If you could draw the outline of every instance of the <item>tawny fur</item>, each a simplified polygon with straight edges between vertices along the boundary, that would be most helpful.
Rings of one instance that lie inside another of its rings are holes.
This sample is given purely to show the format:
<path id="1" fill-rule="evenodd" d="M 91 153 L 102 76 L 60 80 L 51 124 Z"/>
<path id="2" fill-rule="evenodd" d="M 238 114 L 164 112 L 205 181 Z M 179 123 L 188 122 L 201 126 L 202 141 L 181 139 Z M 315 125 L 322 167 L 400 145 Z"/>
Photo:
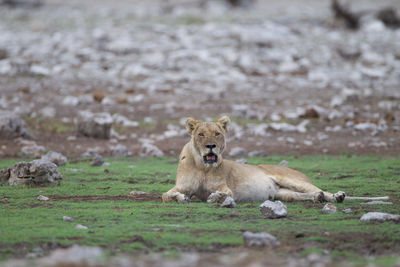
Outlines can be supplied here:
<path id="1" fill-rule="evenodd" d="M 187 119 L 186 128 L 191 137 L 190 142 L 185 145 L 180 155 L 176 179 L 176 185 L 162 196 L 164 202 L 175 201 L 182 203 L 188 202 L 193 195 L 204 201 L 213 202 L 229 196 L 233 197 L 236 201 L 249 202 L 273 199 L 288 201 L 306 200 L 323 202 L 327 201 L 332 202 L 336 201 L 340 202 L 344 200 L 345 195 L 342 191 L 334 194 L 324 191 L 313 185 L 307 176 L 295 170 L 281 166 L 271 165 L 261 165 L 257 166 L 244 164 L 222 159 L 222 154 L 225 148 L 225 136 L 228 131 L 230 122 L 229 118 L 225 116 L 214 122 L 199 122 L 192 118 Z M 211 163 L 205 163 L 203 156 L 211 152 L 218 156 L 217 162 Z"/>

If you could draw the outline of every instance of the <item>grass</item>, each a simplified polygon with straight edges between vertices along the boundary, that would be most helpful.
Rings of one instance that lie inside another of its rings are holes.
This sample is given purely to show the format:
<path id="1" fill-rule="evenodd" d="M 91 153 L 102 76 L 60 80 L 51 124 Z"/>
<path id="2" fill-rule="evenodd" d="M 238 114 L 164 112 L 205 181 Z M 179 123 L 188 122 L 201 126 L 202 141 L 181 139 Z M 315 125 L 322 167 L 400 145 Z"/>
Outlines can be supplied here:
<path id="1" fill-rule="evenodd" d="M 276 220 L 265 220 L 257 208 L 260 203 L 240 203 L 236 209 L 224 209 L 217 205 L 198 202 L 183 205 L 174 203 L 165 204 L 158 201 L 137 202 L 129 199 L 123 200 L 97 200 L 93 201 L 57 200 L 42 202 L 36 200 L 37 195 L 54 196 L 111 196 L 126 195 L 132 190 L 150 192 L 160 194 L 170 189 L 175 178 L 177 163 L 172 158 L 153 159 L 109 159 L 110 167 L 91 167 L 87 160 L 59 167 L 64 177 L 61 186 L 46 187 L 0 186 L 0 200 L 7 198 L 9 202 L 0 202 L 0 260 L 23 255 L 36 247 L 52 242 L 59 246 L 75 244 L 104 247 L 110 252 L 131 252 L 154 251 L 173 255 L 185 250 L 194 250 L 211 251 L 217 248 L 243 246 L 242 235 L 243 230 L 256 231 L 266 231 L 278 237 L 282 244 L 278 250 L 280 254 L 294 253 L 303 256 L 313 252 L 322 253 L 328 249 L 332 258 L 348 259 L 362 265 L 366 263 L 365 255 L 370 253 L 379 257 L 373 261 L 378 264 L 389 265 L 398 259 L 393 256 L 400 251 L 400 229 L 398 224 L 391 222 L 379 223 L 362 223 L 358 220 L 365 212 L 374 211 L 399 213 L 400 185 L 400 160 L 396 158 L 364 157 L 348 156 L 335 157 L 325 156 L 251 158 L 248 163 L 257 164 L 263 163 L 276 164 L 284 159 L 290 162 L 290 166 L 308 175 L 316 186 L 331 192 L 342 190 L 352 196 L 378 196 L 389 195 L 394 205 L 365 206 L 360 205 L 360 201 L 348 201 L 337 205 L 338 213 L 321 215 L 322 204 L 308 202 L 286 203 L 288 210 L 287 218 Z M 0 169 L 12 165 L 19 160 L 0 160 Z M 74 217 L 75 222 L 69 223 L 62 220 L 63 215 Z M 75 230 L 76 223 L 88 226 L 88 230 Z M 345 208 L 353 208 L 353 214 L 345 214 L 340 211 Z"/>

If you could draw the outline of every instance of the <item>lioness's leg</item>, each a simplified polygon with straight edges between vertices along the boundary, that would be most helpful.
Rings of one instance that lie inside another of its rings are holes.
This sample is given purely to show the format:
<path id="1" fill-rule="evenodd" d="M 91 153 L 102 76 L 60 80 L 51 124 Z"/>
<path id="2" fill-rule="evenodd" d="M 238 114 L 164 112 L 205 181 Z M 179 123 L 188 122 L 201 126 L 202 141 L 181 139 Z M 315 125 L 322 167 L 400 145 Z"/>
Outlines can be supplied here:
<path id="1" fill-rule="evenodd" d="M 170 190 L 162 195 L 162 198 L 163 202 L 168 202 L 175 201 L 179 203 L 187 203 L 191 200 L 183 193 L 183 190 L 181 190 L 177 187 L 175 186 Z"/>
<path id="2" fill-rule="evenodd" d="M 324 198 L 322 191 L 310 193 L 302 193 L 283 188 L 281 188 L 276 192 L 275 197 L 276 200 L 289 201 L 307 201 L 309 200 L 315 202 L 323 202 Z"/>
<path id="3" fill-rule="evenodd" d="M 292 179 L 284 177 L 276 176 L 272 176 L 273 180 L 281 187 L 285 189 L 288 189 L 295 192 L 302 193 L 314 193 L 314 194 L 322 192 L 324 194 L 319 196 L 319 201 L 321 201 L 321 197 L 322 197 L 322 201 L 335 202 L 341 202 L 343 201 L 345 197 L 345 193 L 341 191 L 340 191 L 335 194 L 330 193 L 322 190 L 310 183 L 294 179 Z"/>

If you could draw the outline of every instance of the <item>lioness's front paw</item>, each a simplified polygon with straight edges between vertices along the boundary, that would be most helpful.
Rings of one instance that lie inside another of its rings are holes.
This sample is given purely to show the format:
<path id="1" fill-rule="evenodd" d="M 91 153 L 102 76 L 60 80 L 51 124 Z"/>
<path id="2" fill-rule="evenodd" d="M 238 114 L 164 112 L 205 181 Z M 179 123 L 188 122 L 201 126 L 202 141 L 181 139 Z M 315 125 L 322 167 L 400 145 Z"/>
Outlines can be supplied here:
<path id="1" fill-rule="evenodd" d="M 189 203 L 190 201 L 190 200 L 187 196 L 183 194 L 178 192 L 172 193 L 172 194 L 167 192 L 162 195 L 162 198 L 163 202 L 167 202 L 176 201 L 178 203 Z"/>
<path id="2" fill-rule="evenodd" d="M 175 199 L 177 203 L 181 203 L 181 204 L 185 203 L 189 203 L 190 201 L 190 199 L 185 195 L 181 193 L 178 192 L 173 195 L 173 199 Z"/>
<path id="3" fill-rule="evenodd" d="M 313 202 L 316 203 L 321 203 L 326 202 L 326 199 L 323 191 L 318 191 L 320 192 L 316 192 L 314 195 L 314 197 Z"/>
<path id="4" fill-rule="evenodd" d="M 341 191 L 336 192 L 338 193 L 333 194 L 333 196 L 336 202 L 340 203 L 344 201 L 346 195 L 345 192 Z"/>
<path id="5" fill-rule="evenodd" d="M 227 194 L 219 191 L 214 192 L 216 193 L 211 193 L 208 198 L 207 201 L 209 203 L 222 203 L 225 199 L 227 196 Z"/>

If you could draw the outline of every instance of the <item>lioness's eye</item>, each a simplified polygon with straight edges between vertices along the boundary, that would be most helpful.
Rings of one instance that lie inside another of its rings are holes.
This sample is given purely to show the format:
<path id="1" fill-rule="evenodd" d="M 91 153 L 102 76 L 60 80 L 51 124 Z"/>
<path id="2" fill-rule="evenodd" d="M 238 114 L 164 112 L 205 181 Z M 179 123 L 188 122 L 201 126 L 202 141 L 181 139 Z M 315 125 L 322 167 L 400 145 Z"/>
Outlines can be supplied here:
<path id="1" fill-rule="evenodd" d="M 201 137 L 204 137 L 204 134 L 203 133 L 199 133 L 200 138 Z"/>
<path id="2" fill-rule="evenodd" d="M 221 133 L 217 132 L 216 131 L 215 136 L 219 136 L 220 134 Z"/>

